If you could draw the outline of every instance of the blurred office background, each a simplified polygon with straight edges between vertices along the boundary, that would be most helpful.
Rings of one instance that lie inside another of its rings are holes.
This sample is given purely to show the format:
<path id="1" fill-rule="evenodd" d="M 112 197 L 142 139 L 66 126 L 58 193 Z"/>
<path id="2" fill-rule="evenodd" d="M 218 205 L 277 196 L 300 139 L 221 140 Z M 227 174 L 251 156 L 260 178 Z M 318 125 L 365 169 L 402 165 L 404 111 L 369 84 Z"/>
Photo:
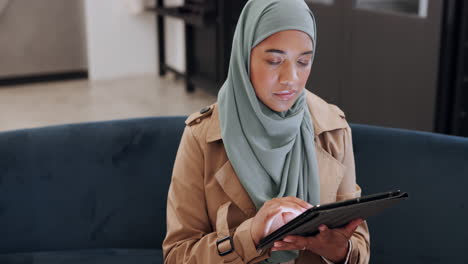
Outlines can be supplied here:
<path id="1" fill-rule="evenodd" d="M 216 101 L 216 95 L 227 74 L 232 38 L 237 19 L 246 0 L 75 0 L 71 1 L 53 0 L 0 0 L 0 130 L 6 130 L 47 125 L 157 115 L 186 115 Z M 344 110 L 350 122 L 429 131 L 468 137 L 468 2 L 461 0 L 306 0 L 315 14 L 318 26 L 318 43 L 316 57 L 307 88 L 313 92 Z"/>

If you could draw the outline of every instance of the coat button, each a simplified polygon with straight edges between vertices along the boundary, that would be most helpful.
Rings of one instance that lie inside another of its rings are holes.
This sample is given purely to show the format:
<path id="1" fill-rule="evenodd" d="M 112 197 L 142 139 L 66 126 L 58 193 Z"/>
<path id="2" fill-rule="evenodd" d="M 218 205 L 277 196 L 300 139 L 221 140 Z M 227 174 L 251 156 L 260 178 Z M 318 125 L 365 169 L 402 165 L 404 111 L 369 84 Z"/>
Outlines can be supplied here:
<path id="1" fill-rule="evenodd" d="M 200 114 L 203 114 L 209 111 L 211 108 L 210 106 L 206 106 L 208 107 L 204 107 L 204 108 L 200 110 Z"/>

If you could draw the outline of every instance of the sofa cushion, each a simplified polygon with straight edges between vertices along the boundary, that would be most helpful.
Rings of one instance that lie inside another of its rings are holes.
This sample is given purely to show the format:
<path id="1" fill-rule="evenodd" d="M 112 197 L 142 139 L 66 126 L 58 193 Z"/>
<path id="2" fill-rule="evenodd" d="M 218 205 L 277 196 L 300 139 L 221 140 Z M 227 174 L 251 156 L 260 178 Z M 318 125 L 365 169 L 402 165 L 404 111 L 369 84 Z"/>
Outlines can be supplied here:
<path id="1" fill-rule="evenodd" d="M 84 250 L 60 251 L 39 252 L 8 254 L 0 254 L 0 263 L 5 264 L 108 264 L 156 264 L 163 263 L 163 259 L 162 250 L 144 249 L 86 249 Z"/>

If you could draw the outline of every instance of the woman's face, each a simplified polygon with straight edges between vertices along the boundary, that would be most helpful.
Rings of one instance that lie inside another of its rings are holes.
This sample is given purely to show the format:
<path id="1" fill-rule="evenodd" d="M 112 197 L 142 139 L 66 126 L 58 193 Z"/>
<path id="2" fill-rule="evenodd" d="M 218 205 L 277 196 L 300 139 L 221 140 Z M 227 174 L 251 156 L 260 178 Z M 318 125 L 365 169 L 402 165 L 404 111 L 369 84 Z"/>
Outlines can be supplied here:
<path id="1" fill-rule="evenodd" d="M 311 70 L 312 49 L 313 47 L 311 38 L 305 32 L 294 30 L 286 30 L 273 34 L 254 47 L 251 52 L 250 75 L 250 79 L 258 98 L 271 109 L 278 112 L 286 111 L 291 108 L 304 88 Z"/>

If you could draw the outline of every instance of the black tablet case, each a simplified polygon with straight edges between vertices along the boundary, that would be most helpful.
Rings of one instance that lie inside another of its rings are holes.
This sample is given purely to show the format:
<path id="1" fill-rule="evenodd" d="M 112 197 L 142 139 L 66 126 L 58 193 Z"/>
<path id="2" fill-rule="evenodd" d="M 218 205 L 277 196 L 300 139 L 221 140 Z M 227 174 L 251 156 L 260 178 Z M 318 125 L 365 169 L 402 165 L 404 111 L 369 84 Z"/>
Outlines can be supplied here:
<path id="1" fill-rule="evenodd" d="M 312 236 L 318 233 L 318 228 L 321 224 L 325 224 L 330 228 L 338 228 L 344 226 L 354 219 L 366 219 L 371 216 L 377 215 L 382 211 L 392 206 L 409 197 L 407 193 L 398 191 L 380 193 L 338 202 L 316 206 L 306 211 L 266 237 L 262 239 L 256 249 L 272 248 L 274 242 L 279 240 L 288 235 Z"/>

